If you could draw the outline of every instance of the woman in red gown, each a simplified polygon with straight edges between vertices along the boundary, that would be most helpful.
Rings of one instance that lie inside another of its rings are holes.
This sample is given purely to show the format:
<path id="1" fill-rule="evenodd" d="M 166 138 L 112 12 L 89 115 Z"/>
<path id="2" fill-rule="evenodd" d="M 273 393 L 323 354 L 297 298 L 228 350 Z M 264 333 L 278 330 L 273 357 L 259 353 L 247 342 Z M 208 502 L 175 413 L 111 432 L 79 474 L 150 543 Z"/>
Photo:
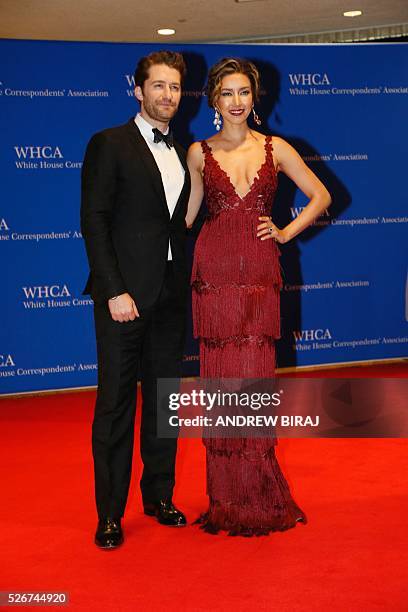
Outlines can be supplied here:
<path id="1" fill-rule="evenodd" d="M 209 105 L 214 108 L 217 133 L 205 141 L 194 143 L 189 149 L 188 160 L 192 181 L 192 190 L 186 222 L 191 227 L 205 195 L 209 214 L 196 243 L 192 275 L 194 335 L 200 340 L 200 376 L 204 378 L 273 378 L 275 374 L 275 341 L 280 335 L 280 315 L 279 306 L 281 283 L 278 243 L 285 243 L 311 224 L 330 203 L 330 194 L 289 144 L 280 138 L 262 134 L 249 128 L 247 120 L 252 112 L 256 123 L 260 122 L 253 108 L 259 93 L 259 73 L 251 62 L 227 57 L 210 69 L 207 91 Z M 212 534 L 224 529 L 231 535 L 261 535 L 295 526 L 297 521 L 306 522 L 306 516 L 293 500 L 275 455 L 276 438 L 272 437 L 250 438 L 208 438 L 204 439 L 207 456 L 207 492 L 209 496 L 209 509 L 200 519 L 204 529 Z M 278 171 L 286 173 L 310 199 L 303 212 L 283 229 L 276 228 L 270 217 L 277 186 Z"/>

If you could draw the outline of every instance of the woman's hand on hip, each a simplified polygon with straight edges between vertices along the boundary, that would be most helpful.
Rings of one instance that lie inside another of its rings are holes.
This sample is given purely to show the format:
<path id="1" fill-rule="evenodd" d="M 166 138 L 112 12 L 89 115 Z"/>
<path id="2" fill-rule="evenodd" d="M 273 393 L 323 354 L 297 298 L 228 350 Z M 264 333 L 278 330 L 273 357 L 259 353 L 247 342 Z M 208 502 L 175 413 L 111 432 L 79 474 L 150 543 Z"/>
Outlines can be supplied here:
<path id="1" fill-rule="evenodd" d="M 288 240 L 284 231 L 280 229 L 272 222 L 271 218 L 266 216 L 263 216 L 258 219 L 263 222 L 257 226 L 257 237 L 259 237 L 261 241 L 263 240 L 272 239 L 281 244 L 284 244 Z"/>

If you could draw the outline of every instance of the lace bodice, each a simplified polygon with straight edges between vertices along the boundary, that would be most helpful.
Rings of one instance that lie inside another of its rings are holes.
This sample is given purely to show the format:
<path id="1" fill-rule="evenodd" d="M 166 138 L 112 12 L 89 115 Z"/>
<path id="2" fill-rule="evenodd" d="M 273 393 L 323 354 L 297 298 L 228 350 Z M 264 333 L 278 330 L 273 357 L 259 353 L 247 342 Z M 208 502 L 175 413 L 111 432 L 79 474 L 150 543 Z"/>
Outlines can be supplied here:
<path id="1" fill-rule="evenodd" d="M 248 192 L 243 197 L 238 194 L 228 174 L 214 157 L 210 146 L 205 140 L 201 141 L 205 161 L 204 170 L 204 183 L 207 205 L 210 217 L 214 217 L 223 211 L 256 212 L 269 216 L 277 187 L 277 175 L 273 161 L 272 148 L 272 138 L 269 134 L 265 139 L 265 158 Z"/>

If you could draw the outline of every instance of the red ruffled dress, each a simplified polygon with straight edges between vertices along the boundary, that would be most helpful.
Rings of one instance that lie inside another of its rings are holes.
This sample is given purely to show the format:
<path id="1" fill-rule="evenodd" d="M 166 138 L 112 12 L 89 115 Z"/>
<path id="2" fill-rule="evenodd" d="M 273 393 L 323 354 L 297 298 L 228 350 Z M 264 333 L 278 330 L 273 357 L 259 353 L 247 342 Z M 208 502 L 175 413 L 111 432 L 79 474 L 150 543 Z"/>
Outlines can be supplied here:
<path id="1" fill-rule="evenodd" d="M 205 160 L 204 173 L 204 188 L 209 214 L 196 243 L 192 275 L 194 336 L 200 340 L 200 377 L 205 378 L 273 378 L 275 374 L 275 341 L 280 335 L 280 292 L 282 285 L 279 262 L 279 248 L 274 240 L 261 241 L 256 234 L 260 216 L 270 216 L 277 187 L 277 176 L 273 161 L 271 136 L 267 136 L 265 142 L 265 159 L 248 193 L 243 197 L 238 195 L 229 177 L 213 156 L 211 148 L 204 140 L 201 144 Z M 306 523 L 306 516 L 293 500 L 275 455 L 276 437 L 262 438 L 204 438 L 207 456 L 207 493 L 209 497 L 209 509 L 199 520 L 205 530 L 212 534 L 225 529 L 231 535 L 261 535 L 295 526 L 297 520 Z"/>

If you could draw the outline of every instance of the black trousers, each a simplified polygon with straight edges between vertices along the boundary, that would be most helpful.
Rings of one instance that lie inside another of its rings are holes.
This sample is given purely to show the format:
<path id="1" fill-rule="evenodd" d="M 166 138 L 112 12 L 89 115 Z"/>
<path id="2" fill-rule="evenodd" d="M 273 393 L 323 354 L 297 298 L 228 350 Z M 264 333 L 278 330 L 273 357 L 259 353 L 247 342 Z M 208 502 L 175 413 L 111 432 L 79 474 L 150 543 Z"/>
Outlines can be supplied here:
<path id="1" fill-rule="evenodd" d="M 168 262 L 161 292 L 155 304 L 139 312 L 141 316 L 133 321 L 121 323 L 112 320 L 107 304 L 95 304 L 94 308 L 98 361 L 98 389 L 92 431 L 92 445 L 94 462 L 96 503 L 99 519 L 108 516 L 123 517 L 125 509 L 131 477 L 138 373 L 141 379 L 142 403 L 140 446 L 144 468 L 140 484 L 144 503 L 171 497 L 174 487 L 177 438 L 158 438 L 156 434 L 157 422 L 157 378 L 180 378 L 185 338 L 186 308 L 186 290 L 175 283 L 172 264 Z"/>

